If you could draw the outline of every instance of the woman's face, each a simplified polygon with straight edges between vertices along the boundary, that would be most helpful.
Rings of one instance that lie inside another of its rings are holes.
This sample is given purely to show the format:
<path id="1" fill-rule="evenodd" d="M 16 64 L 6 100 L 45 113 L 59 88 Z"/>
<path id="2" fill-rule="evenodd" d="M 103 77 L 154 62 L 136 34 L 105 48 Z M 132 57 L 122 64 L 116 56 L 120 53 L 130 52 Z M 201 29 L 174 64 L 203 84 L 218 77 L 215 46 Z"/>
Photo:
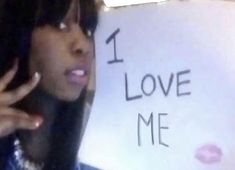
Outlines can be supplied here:
<path id="1" fill-rule="evenodd" d="M 59 99 L 67 101 L 72 101 L 77 99 L 80 95 L 82 90 L 87 86 L 93 57 L 93 43 L 91 39 L 84 34 L 79 25 L 80 15 L 80 7 L 77 1 L 74 1 L 71 5 L 70 9 L 67 14 L 63 22 L 61 23 L 59 28 L 53 27 L 49 25 L 37 28 L 33 31 L 32 35 L 30 57 L 30 62 L 29 66 L 31 76 L 35 71 L 39 72 L 42 76 L 39 86 L 51 94 Z"/>

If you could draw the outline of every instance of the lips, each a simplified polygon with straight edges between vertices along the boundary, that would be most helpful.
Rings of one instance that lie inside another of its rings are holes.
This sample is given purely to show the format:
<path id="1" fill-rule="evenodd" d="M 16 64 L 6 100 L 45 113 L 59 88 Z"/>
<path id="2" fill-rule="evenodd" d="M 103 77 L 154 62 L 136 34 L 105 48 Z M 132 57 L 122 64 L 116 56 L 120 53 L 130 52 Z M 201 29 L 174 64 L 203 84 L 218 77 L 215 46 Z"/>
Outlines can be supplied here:
<path id="1" fill-rule="evenodd" d="M 86 68 L 84 67 L 80 67 L 78 68 L 70 69 L 65 71 L 66 79 L 67 77 L 68 82 L 74 85 L 80 85 L 84 86 L 88 84 L 88 73 Z"/>
<path id="2" fill-rule="evenodd" d="M 222 153 L 221 149 L 217 146 L 213 144 L 208 144 L 204 145 L 197 149 L 195 156 L 199 161 L 205 164 L 212 164 L 220 162 L 222 158 L 223 153 Z"/>

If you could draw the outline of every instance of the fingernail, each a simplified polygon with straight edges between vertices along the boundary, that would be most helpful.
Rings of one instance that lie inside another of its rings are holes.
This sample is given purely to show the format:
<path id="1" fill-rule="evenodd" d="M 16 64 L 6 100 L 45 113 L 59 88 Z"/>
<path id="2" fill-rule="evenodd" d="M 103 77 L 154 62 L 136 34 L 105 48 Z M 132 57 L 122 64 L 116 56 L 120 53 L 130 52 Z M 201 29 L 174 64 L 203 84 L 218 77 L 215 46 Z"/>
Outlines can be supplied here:
<path id="1" fill-rule="evenodd" d="M 40 122 L 36 122 L 35 125 L 36 129 L 37 128 L 40 126 Z"/>
<path id="2" fill-rule="evenodd" d="M 43 120 L 44 119 L 39 116 L 34 116 L 34 124 L 35 128 L 37 128 L 42 124 Z"/>
<path id="3" fill-rule="evenodd" d="M 41 125 L 43 121 L 41 120 L 39 120 L 34 123 L 35 128 L 37 128 Z"/>
<path id="4" fill-rule="evenodd" d="M 41 75 L 37 72 L 35 72 L 33 77 L 35 80 L 39 80 L 41 77 Z"/>

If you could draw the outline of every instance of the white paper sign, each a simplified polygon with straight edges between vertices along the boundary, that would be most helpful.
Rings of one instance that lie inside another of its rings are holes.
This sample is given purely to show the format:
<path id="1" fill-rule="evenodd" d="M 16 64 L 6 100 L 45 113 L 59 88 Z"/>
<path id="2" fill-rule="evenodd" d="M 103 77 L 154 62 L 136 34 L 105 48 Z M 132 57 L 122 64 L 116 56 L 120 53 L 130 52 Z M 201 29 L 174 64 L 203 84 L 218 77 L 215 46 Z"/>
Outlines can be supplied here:
<path id="1" fill-rule="evenodd" d="M 114 9 L 107 12 L 101 12 L 100 25 L 96 35 L 97 75 L 97 87 L 92 111 L 80 152 L 80 159 L 84 162 L 105 170 L 235 170 L 235 164 L 235 42 L 235 3 L 222 1 L 172 1 L 162 5 L 152 4 Z"/>
<path id="2" fill-rule="evenodd" d="M 109 7 L 114 7 L 123 6 L 137 4 L 151 3 L 154 2 L 154 3 L 157 2 L 163 2 L 167 0 L 104 0 L 105 5 Z"/>

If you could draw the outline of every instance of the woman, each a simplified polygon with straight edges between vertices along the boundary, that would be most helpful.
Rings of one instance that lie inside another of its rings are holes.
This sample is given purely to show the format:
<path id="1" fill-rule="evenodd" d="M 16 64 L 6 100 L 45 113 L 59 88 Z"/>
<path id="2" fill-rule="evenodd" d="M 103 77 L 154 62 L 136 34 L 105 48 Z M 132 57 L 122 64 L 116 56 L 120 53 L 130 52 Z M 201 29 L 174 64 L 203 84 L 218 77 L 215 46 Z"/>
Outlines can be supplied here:
<path id="1" fill-rule="evenodd" d="M 97 22 L 97 15 L 94 0 L 5 0 L 1 2 L 0 25 L 0 77 L 0 123 L 0 167 L 5 170 L 19 169 L 68 170 L 80 167 L 87 168 L 88 166 L 78 166 L 76 157 L 85 123 L 83 114 L 86 91 L 93 55 L 93 34 L 95 30 Z"/>

